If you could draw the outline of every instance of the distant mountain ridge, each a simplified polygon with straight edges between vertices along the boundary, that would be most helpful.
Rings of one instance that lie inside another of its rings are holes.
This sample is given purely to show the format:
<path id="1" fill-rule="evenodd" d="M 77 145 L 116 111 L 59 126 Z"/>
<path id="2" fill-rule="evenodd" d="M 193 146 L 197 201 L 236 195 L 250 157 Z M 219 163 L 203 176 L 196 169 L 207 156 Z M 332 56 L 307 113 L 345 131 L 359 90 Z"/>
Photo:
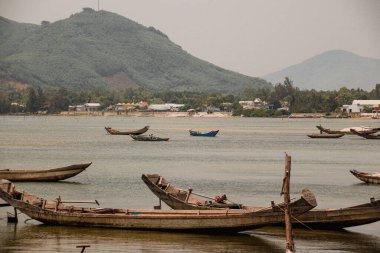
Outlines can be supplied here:
<path id="1" fill-rule="evenodd" d="M 0 17 L 0 85 L 12 81 L 34 86 L 49 87 L 64 87 L 75 90 L 88 89 L 95 87 L 106 87 L 114 89 L 135 88 L 184 90 L 218 92 L 240 92 L 248 87 L 257 88 L 265 87 L 270 88 L 271 84 L 262 79 L 246 76 L 232 71 L 226 70 L 188 54 L 179 46 L 170 41 L 166 35 L 153 27 L 146 27 L 119 15 L 105 11 L 95 11 L 89 8 L 84 8 L 82 12 L 73 15 L 69 18 L 52 23 L 44 21 L 39 25 L 25 24 L 19 23 Z"/>
<path id="2" fill-rule="evenodd" d="M 291 66 L 279 71 L 261 77 L 275 84 L 283 81 L 285 76 L 293 80 L 294 85 L 302 89 L 329 90 L 336 90 L 344 86 L 348 88 L 361 88 L 365 90 L 371 90 L 375 88 L 376 83 L 380 83 L 380 59 L 375 59 L 362 57 L 347 51 L 341 50 L 331 50 L 315 56 L 304 61 L 304 62 Z"/>

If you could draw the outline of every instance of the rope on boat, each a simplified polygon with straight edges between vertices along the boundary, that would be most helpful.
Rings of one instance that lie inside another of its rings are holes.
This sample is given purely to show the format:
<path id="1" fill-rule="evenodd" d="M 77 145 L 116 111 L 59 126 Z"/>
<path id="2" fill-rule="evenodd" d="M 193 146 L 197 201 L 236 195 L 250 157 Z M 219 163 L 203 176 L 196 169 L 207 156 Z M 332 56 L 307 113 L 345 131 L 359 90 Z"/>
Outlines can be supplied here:
<path id="1" fill-rule="evenodd" d="M 310 230 L 310 231 L 314 231 L 312 228 L 308 226 L 304 223 L 297 219 L 297 218 L 290 214 L 291 218 L 292 218 L 294 219 L 306 228 Z M 284 212 L 285 212 L 285 210 L 281 208 L 281 207 L 277 205 L 278 208 Z"/>

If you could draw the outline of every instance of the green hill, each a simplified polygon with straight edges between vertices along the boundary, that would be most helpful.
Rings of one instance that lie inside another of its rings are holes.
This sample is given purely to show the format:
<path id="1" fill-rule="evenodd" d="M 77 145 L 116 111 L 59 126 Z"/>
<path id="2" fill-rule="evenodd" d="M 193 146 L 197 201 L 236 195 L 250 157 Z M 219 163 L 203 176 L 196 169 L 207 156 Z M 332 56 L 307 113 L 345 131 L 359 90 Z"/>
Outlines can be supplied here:
<path id="1" fill-rule="evenodd" d="M 40 25 L 22 24 L 0 17 L 0 76 L 1 84 L 14 81 L 34 86 L 49 87 L 64 87 L 75 90 L 89 89 L 93 87 L 109 87 L 115 89 L 134 87 L 142 87 L 155 90 L 162 89 L 202 91 L 238 92 L 248 87 L 270 87 L 269 83 L 262 79 L 247 76 L 221 68 L 192 56 L 185 51 L 179 46 L 170 41 L 166 35 L 152 27 L 148 28 L 117 14 L 85 8 L 82 12 L 73 15 L 69 18 L 52 23 L 45 21 Z"/>

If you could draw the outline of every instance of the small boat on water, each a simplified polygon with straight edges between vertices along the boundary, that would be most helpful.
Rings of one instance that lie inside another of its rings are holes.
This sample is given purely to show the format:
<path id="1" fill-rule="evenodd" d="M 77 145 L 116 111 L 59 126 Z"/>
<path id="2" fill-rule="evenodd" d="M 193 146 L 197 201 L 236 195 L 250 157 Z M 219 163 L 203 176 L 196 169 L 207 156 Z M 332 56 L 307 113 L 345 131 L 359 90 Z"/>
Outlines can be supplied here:
<path id="1" fill-rule="evenodd" d="M 346 134 L 308 134 L 307 136 L 311 138 L 339 138 L 344 136 Z"/>
<path id="2" fill-rule="evenodd" d="M 31 218 L 47 224 L 73 226 L 100 227 L 128 229 L 149 230 L 186 231 L 209 233 L 232 233 L 269 225 L 273 225 L 284 221 L 284 216 L 283 212 L 276 212 L 270 207 L 259 210 L 231 209 L 203 210 L 138 210 L 94 207 L 85 207 L 69 205 L 67 203 L 86 203 L 78 201 L 64 201 L 59 197 L 53 200 L 48 200 L 19 189 L 10 181 L 2 179 L 0 182 L 0 197 L 7 203 L 17 209 Z M 302 209 L 303 213 L 309 210 L 315 206 L 311 202 L 308 208 Z"/>
<path id="3" fill-rule="evenodd" d="M 169 138 L 163 138 L 155 136 L 151 134 L 149 135 L 129 135 L 136 141 L 169 141 Z"/>
<path id="4" fill-rule="evenodd" d="M 376 135 L 365 133 L 359 132 L 354 129 L 349 130 L 354 134 L 355 134 L 366 139 L 379 139 L 380 141 L 380 135 Z"/>
<path id="5" fill-rule="evenodd" d="M 219 130 L 213 130 L 209 132 L 204 133 L 197 131 L 189 130 L 191 136 L 195 136 L 210 137 L 214 137 L 218 134 Z"/>
<path id="6" fill-rule="evenodd" d="M 369 224 L 380 220 L 380 200 L 376 200 L 372 198 L 369 203 L 343 208 L 313 209 L 300 215 L 295 219 L 293 214 L 292 222 L 297 226 L 307 225 L 309 227 L 317 229 L 341 229 L 347 227 Z M 156 196 L 170 207 L 176 210 L 183 209 L 193 210 L 196 209 L 200 210 L 209 209 L 231 209 L 240 208 L 250 210 L 262 210 L 262 207 L 250 207 L 232 202 L 228 202 L 220 204 L 216 203 L 209 204 L 209 200 L 212 198 L 199 194 L 194 193 L 192 189 L 188 190 L 184 190 L 175 186 L 165 179 L 157 174 L 151 175 L 143 175 L 142 179 L 148 187 Z M 291 209 L 294 213 L 295 204 L 291 204 Z M 282 221 L 275 225 L 283 225 Z M 312 198 L 315 200 L 314 194 Z M 310 201 L 310 197 L 306 197 Z M 308 192 L 312 194 L 308 189 Z M 299 206 L 302 206 L 301 202 Z"/>
<path id="7" fill-rule="evenodd" d="M 352 127 L 344 128 L 340 130 L 333 130 L 326 128 L 325 128 L 320 125 L 315 126 L 319 129 L 321 133 L 323 132 L 329 134 L 352 134 L 351 129 L 353 129 L 361 133 L 372 134 L 380 131 L 380 128 L 364 127 L 365 126 L 356 127 Z"/>
<path id="8" fill-rule="evenodd" d="M 148 187 L 158 198 L 166 203 L 170 207 L 177 210 L 201 210 L 226 209 L 240 209 L 253 211 L 256 210 L 263 210 L 263 207 L 258 208 L 246 206 L 231 201 L 224 195 L 220 197 L 212 198 L 193 192 L 192 189 L 186 190 L 181 189 L 170 183 L 164 178 L 156 174 L 148 175 L 150 174 L 143 174 L 142 179 Z M 305 210 L 310 208 L 310 205 L 317 206 L 316 200 L 314 194 L 309 190 L 303 189 L 301 198 L 291 204 L 292 213 L 303 213 Z M 271 209 L 274 212 L 283 212 L 283 203 L 275 205 L 273 202 Z"/>
<path id="9" fill-rule="evenodd" d="M 150 126 L 145 126 L 144 128 L 137 130 L 125 131 L 121 131 L 114 129 L 113 129 L 110 127 L 105 127 L 105 129 L 109 134 L 114 135 L 137 135 L 142 134 L 148 131 L 149 127 Z"/>
<path id="10" fill-rule="evenodd" d="M 83 171 L 93 163 L 86 163 L 84 164 L 76 164 L 64 167 L 59 168 L 38 170 L 37 169 L 29 170 L 24 170 L 4 169 L 0 170 L 0 179 L 5 179 L 14 181 L 41 182 L 52 182 L 66 179 L 75 176 Z"/>
<path id="11" fill-rule="evenodd" d="M 360 172 L 361 171 L 354 170 L 350 170 L 351 173 L 357 178 L 362 181 L 366 183 L 379 184 L 380 184 L 380 174 L 379 172 L 375 173 Z"/>

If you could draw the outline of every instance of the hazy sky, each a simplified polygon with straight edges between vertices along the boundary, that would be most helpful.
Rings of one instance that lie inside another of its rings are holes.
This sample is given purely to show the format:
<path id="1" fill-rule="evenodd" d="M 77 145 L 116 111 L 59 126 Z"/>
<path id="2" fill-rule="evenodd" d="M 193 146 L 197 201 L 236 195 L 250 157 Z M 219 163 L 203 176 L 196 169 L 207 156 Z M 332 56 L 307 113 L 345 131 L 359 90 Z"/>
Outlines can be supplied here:
<path id="1" fill-rule="evenodd" d="M 120 14 L 146 26 L 153 26 L 168 35 L 170 39 L 192 55 L 228 69 L 252 76 L 260 76 L 300 62 L 315 55 L 331 49 L 343 49 L 365 57 L 380 58 L 380 0 L 100 0 L 100 9 Z M 0 0 L 0 16 L 20 22 L 40 24 L 44 20 L 52 22 L 62 19 L 68 18 L 71 14 L 80 12 L 85 7 L 98 8 L 98 0 Z"/>

